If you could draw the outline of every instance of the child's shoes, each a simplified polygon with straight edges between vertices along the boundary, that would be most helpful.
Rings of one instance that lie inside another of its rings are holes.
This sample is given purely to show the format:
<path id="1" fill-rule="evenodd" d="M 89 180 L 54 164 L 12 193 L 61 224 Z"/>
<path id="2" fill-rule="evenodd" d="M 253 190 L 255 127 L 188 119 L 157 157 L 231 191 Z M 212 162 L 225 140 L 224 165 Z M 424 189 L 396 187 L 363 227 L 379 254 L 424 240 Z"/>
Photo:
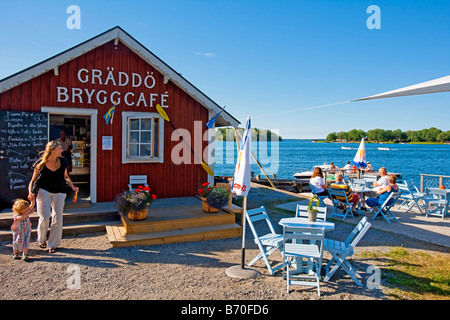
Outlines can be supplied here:
<path id="1" fill-rule="evenodd" d="M 16 260 L 20 259 L 19 253 L 14 253 L 13 255 L 13 259 L 17 259 Z"/>
<path id="2" fill-rule="evenodd" d="M 28 255 L 27 254 L 23 254 L 22 259 L 23 261 L 28 262 L 29 260 Z"/>

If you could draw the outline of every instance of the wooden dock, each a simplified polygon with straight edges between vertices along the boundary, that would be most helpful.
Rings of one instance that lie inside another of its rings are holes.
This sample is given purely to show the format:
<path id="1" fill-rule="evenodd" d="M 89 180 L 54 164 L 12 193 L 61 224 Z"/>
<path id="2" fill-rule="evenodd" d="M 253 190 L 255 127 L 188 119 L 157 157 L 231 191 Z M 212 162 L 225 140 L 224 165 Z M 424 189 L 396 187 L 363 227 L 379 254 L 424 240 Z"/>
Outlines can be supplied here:
<path id="1" fill-rule="evenodd" d="M 172 206 L 150 207 L 147 218 L 140 221 L 133 221 L 124 216 L 120 216 L 122 224 L 111 225 L 106 227 L 109 240 L 113 247 L 125 247 L 139 245 L 151 245 L 193 241 L 199 241 L 238 237 L 242 235 L 242 227 L 235 222 L 236 218 L 236 213 L 230 210 L 222 209 L 217 213 L 204 213 L 202 207 L 201 201 L 194 197 L 183 205 L 176 203 Z"/>

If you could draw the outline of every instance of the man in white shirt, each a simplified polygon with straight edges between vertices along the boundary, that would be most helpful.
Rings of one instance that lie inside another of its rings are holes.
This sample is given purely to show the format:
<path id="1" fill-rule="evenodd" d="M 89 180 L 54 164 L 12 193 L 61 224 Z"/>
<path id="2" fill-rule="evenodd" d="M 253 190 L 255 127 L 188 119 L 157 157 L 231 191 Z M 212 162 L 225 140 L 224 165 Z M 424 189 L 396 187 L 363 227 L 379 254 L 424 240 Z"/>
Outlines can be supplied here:
<path id="1" fill-rule="evenodd" d="M 388 184 L 389 186 L 387 170 L 385 167 L 380 167 L 379 170 L 380 179 L 373 183 L 373 188 L 374 186 L 375 191 L 377 191 L 381 188 L 386 187 Z"/>
<path id="2" fill-rule="evenodd" d="M 72 141 L 66 137 L 66 133 L 67 134 L 65 129 L 61 129 L 60 132 L 60 138 L 57 138 L 55 141 L 60 143 L 63 149 L 63 151 L 62 156 L 66 158 L 68 162 L 68 165 L 67 170 L 69 174 L 72 170 L 72 162 L 71 151 L 73 147 L 72 145 Z"/>
<path id="3" fill-rule="evenodd" d="M 379 170 L 380 179 L 373 183 L 373 187 L 371 192 L 369 192 L 365 193 L 363 198 L 362 199 L 362 209 L 365 209 L 365 197 L 370 198 L 374 198 L 379 196 L 378 191 L 380 189 L 389 185 L 387 169 L 384 167 L 380 167 Z"/>
<path id="4" fill-rule="evenodd" d="M 347 164 L 342 168 L 345 169 L 345 173 L 350 173 L 352 168 L 351 164 L 350 166 L 350 161 L 347 161 Z"/>

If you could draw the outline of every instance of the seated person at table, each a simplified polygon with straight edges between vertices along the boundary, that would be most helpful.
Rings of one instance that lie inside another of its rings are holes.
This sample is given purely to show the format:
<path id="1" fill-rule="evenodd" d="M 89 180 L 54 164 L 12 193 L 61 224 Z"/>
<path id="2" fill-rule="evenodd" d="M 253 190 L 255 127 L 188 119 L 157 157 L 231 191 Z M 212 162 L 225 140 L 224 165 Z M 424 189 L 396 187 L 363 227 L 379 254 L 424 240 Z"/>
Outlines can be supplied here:
<path id="1" fill-rule="evenodd" d="M 373 188 L 371 192 L 368 192 L 364 195 L 369 198 L 376 198 L 379 194 L 379 190 L 389 185 L 387 171 L 388 170 L 384 167 L 380 167 L 379 170 L 380 179 L 373 183 Z M 365 200 L 363 197 L 362 202 L 363 207 L 365 207 Z"/>
<path id="2" fill-rule="evenodd" d="M 392 174 L 388 176 L 388 186 L 386 186 L 382 188 L 378 191 L 379 196 L 375 198 L 369 198 L 366 200 L 366 204 L 374 210 L 376 211 L 376 207 L 378 207 L 382 205 L 386 200 L 392 192 L 396 192 L 398 191 L 398 187 L 396 183 L 396 179 L 397 179 L 396 175 Z M 389 206 L 393 203 L 388 203 Z"/>
<path id="3" fill-rule="evenodd" d="M 349 201 L 349 202 L 353 203 L 352 206 L 352 211 L 355 216 L 359 216 L 358 215 L 355 211 L 357 205 L 359 200 L 359 196 L 358 194 L 354 194 L 352 193 L 352 189 L 348 185 L 343 182 L 343 176 L 342 172 L 339 172 L 336 176 L 336 182 L 330 185 L 331 188 L 334 189 L 340 190 L 344 190 Z M 345 203 L 345 198 L 341 197 L 337 196 L 339 197 L 336 197 L 338 201 Z M 344 205 L 344 209 L 345 211 L 345 207 Z"/>
<path id="4" fill-rule="evenodd" d="M 318 196 L 327 196 L 329 195 L 327 189 L 327 188 L 322 178 L 323 174 L 321 169 L 320 167 L 316 167 L 313 172 L 312 176 L 310 180 L 310 183 L 314 189 L 315 190 L 311 190 Z"/>

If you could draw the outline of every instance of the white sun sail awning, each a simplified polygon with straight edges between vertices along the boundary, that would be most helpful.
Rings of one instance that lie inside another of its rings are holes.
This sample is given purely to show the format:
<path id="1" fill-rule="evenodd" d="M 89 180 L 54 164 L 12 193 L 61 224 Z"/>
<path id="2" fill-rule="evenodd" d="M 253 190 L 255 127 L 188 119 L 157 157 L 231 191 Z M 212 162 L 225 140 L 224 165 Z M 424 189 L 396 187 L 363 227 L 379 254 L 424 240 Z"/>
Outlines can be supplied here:
<path id="1" fill-rule="evenodd" d="M 413 85 L 390 91 L 363 98 L 354 100 L 351 100 L 351 102 L 355 101 L 359 101 L 375 99 L 395 97 L 424 94 L 433 93 L 446 92 L 450 92 L 450 75 L 444 77 L 428 81 Z"/>

